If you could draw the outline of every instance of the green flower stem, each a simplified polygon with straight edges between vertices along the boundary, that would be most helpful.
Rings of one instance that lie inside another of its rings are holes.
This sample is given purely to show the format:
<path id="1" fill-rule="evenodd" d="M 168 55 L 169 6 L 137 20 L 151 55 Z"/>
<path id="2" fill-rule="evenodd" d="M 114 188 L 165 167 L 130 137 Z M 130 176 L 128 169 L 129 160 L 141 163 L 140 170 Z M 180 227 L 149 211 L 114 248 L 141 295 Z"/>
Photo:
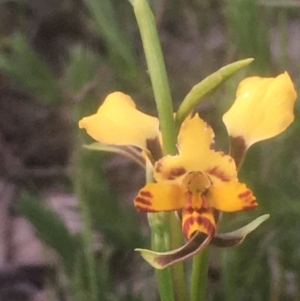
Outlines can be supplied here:
<path id="1" fill-rule="evenodd" d="M 96 266 L 94 254 L 93 244 L 92 231 L 92 227 L 90 213 L 88 203 L 85 199 L 84 196 L 82 184 L 80 182 L 81 176 L 79 176 L 75 182 L 76 195 L 78 195 L 79 208 L 81 213 L 82 225 L 82 236 L 83 242 L 85 249 L 85 256 L 88 269 L 88 278 L 90 298 L 91 301 L 97 301 L 98 299 L 97 274 L 96 276 Z"/>
<path id="2" fill-rule="evenodd" d="M 183 301 L 187 300 L 186 290 L 186 286 L 184 274 L 185 274 L 184 267 L 185 266 L 181 263 L 177 263 L 171 267 L 172 271 L 172 278 L 175 289 L 174 291 L 175 295 L 175 299 L 179 301 Z M 182 231 L 180 223 L 176 217 L 175 214 L 169 213 L 168 212 L 170 219 L 169 223 L 170 243 L 170 248 L 171 250 L 176 249 L 183 244 L 182 233 Z"/>
<path id="3" fill-rule="evenodd" d="M 160 213 L 148 213 L 148 219 L 151 230 L 151 247 L 154 251 L 158 251 L 160 252 L 169 250 L 170 242 L 170 237 L 168 231 L 165 230 L 168 229 L 168 219 L 169 213 L 160 212 Z M 156 270 L 156 275 L 158 284 L 158 288 L 161 301 L 175 301 L 174 288 L 172 278 L 171 268 L 167 268 L 162 270 Z"/>
<path id="4" fill-rule="evenodd" d="M 205 300 L 207 281 L 207 276 L 209 264 L 209 247 L 207 247 L 198 254 L 194 256 L 193 261 L 192 275 L 191 282 L 191 296 L 190 301 L 203 301 Z"/>
<path id="5" fill-rule="evenodd" d="M 160 124 L 160 129 L 162 134 L 163 144 L 163 150 L 164 154 L 176 154 L 177 151 L 176 146 L 176 142 L 177 138 L 175 128 L 175 124 L 173 116 L 173 109 L 172 100 L 167 77 L 163 56 L 155 23 L 155 20 L 150 8 L 146 0 L 134 0 L 133 3 L 134 10 L 140 32 L 144 50 L 156 102 Z"/>
<path id="6" fill-rule="evenodd" d="M 153 14 L 146 0 L 130 0 L 133 6 L 140 32 L 150 76 L 153 89 L 160 122 L 160 129 L 162 134 L 163 146 L 163 151 L 164 155 L 170 154 L 174 156 L 177 152 L 176 144 L 177 139 L 173 114 L 173 109 L 172 100 L 167 77 L 165 65 Z M 180 247 L 182 244 L 181 230 L 178 226 L 175 216 L 171 213 L 159 214 L 159 219 L 157 214 L 149 215 L 149 222 L 152 234 L 152 249 L 161 252 Z M 178 300 L 182 301 L 186 300 L 185 295 L 185 280 L 183 264 L 180 263 L 170 269 L 160 270 L 156 271 L 160 296 L 161 300 Z"/>

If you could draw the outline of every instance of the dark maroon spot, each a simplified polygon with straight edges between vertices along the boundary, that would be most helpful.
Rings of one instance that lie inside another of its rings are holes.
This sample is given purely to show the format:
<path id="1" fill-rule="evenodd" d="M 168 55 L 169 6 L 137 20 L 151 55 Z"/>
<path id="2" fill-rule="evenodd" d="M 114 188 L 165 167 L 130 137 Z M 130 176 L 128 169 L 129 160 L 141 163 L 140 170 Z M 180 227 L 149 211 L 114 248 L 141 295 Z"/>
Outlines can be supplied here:
<path id="1" fill-rule="evenodd" d="M 167 177 L 170 180 L 172 180 L 186 173 L 186 172 L 185 168 L 181 167 L 177 167 L 179 168 L 175 168 L 171 169 Z"/>
<path id="2" fill-rule="evenodd" d="M 152 198 L 153 196 L 150 191 L 140 191 L 140 195 L 146 197 Z"/>
<path id="3" fill-rule="evenodd" d="M 194 210 L 200 214 L 206 213 L 209 211 L 207 210 L 208 208 L 201 207 L 201 208 L 196 209 Z"/>
<path id="4" fill-rule="evenodd" d="M 191 214 L 196 210 L 190 206 L 187 207 L 185 207 L 185 212 L 189 213 L 190 214 Z"/>
<path id="5" fill-rule="evenodd" d="M 153 139 L 147 139 L 146 142 L 146 147 L 150 152 L 154 160 L 154 161 L 158 161 L 163 156 L 162 151 L 162 149 L 158 137 L 157 137 Z"/>
<path id="6" fill-rule="evenodd" d="M 234 160 L 237 167 L 239 167 L 243 161 L 244 159 L 245 154 L 247 150 L 247 147 L 244 138 L 241 136 L 237 136 L 239 137 L 230 137 L 231 143 L 231 150 L 230 155 Z"/>
<path id="7" fill-rule="evenodd" d="M 136 197 L 135 200 L 135 202 L 140 203 L 144 205 L 150 206 L 152 205 L 151 201 L 148 200 L 144 198 L 140 197 Z"/>

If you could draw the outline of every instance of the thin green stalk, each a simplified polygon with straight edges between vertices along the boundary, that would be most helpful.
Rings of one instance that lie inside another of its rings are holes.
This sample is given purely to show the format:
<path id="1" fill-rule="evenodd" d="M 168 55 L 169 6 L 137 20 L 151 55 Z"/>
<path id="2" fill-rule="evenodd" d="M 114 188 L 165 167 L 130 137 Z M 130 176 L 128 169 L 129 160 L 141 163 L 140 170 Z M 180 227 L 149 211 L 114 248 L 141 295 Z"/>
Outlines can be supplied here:
<path id="1" fill-rule="evenodd" d="M 95 269 L 96 265 L 94 255 L 92 235 L 92 230 L 91 219 L 87 201 L 86 203 L 82 195 L 79 199 L 79 204 L 81 213 L 82 227 L 82 237 L 85 248 L 85 257 L 87 262 L 89 278 L 89 287 L 91 295 L 91 301 L 97 301 L 98 294 L 97 279 L 96 271 Z"/>
<path id="2" fill-rule="evenodd" d="M 168 219 L 169 213 L 159 212 L 161 213 L 148 213 L 148 219 L 149 225 L 151 229 L 151 246 L 152 250 L 157 251 L 167 251 L 170 246 L 170 237 L 169 232 L 165 230 L 168 229 Z M 172 278 L 171 268 L 167 268 L 162 270 L 156 270 L 156 275 L 158 286 L 159 293 L 161 301 L 175 301 L 174 288 Z M 149 183 L 154 181 L 153 177 L 152 166 L 151 162 L 146 159 L 146 182 Z"/>
<path id="3" fill-rule="evenodd" d="M 85 248 L 84 253 L 88 271 L 88 281 L 90 296 L 90 301 L 97 301 L 98 295 L 97 279 L 96 270 L 96 266 L 94 254 L 92 234 L 92 225 L 89 206 L 84 197 L 84 188 L 81 182 L 82 178 L 82 174 L 80 174 L 75 178 L 75 190 L 78 197 L 79 209 L 80 209 L 82 225 L 82 232 L 81 234 L 83 242 L 84 248 Z M 80 173 L 83 171 L 78 171 Z"/>
<path id="4" fill-rule="evenodd" d="M 172 101 L 165 65 L 153 14 L 146 0 L 135 0 L 130 2 L 132 3 L 139 28 L 144 49 L 145 55 L 153 89 L 160 122 L 160 129 L 162 134 L 163 146 L 163 151 L 164 155 L 170 154 L 174 156 L 177 152 L 176 144 L 177 138 L 173 113 L 173 108 Z M 182 244 L 181 230 L 173 213 L 165 213 L 160 216 L 160 220 L 158 224 L 159 232 L 155 233 L 158 227 L 151 227 L 152 237 L 152 249 L 158 251 L 168 251 L 171 249 L 180 247 Z M 183 264 L 180 263 L 170 269 L 158 270 L 156 272 L 161 300 L 175 300 L 182 301 L 186 301 L 185 282 L 185 278 Z"/>
<path id="5" fill-rule="evenodd" d="M 184 265 L 181 263 L 177 263 L 171 267 L 172 271 L 172 276 L 173 284 L 176 289 L 174 291 L 176 300 L 183 301 L 187 300 L 186 289 Z M 170 217 L 169 225 L 170 241 L 170 249 L 172 250 L 177 248 L 182 245 L 183 241 L 182 236 L 182 232 L 181 225 L 177 218 L 171 212 Z"/>
<path id="6" fill-rule="evenodd" d="M 168 227 L 168 217 L 169 213 L 160 212 L 160 213 L 148 213 L 148 219 L 151 230 L 151 248 L 155 251 L 164 251 L 168 250 L 170 245 L 169 234 L 166 230 Z M 171 268 L 167 268 L 162 270 L 156 270 L 156 275 L 158 286 L 159 293 L 161 301 L 175 301 L 174 288 L 172 278 Z"/>
<path id="7" fill-rule="evenodd" d="M 146 59 L 156 102 L 163 142 L 163 150 L 164 154 L 171 154 L 175 155 L 177 151 L 176 146 L 176 137 L 175 124 L 173 114 L 173 108 L 171 95 L 162 52 L 156 28 L 154 17 L 149 6 L 148 5 L 146 0 L 135 0 L 133 4 L 135 14 L 140 31 Z"/>
<path id="8" fill-rule="evenodd" d="M 207 282 L 207 278 L 209 263 L 209 247 L 207 247 L 198 254 L 194 256 L 193 261 L 193 265 L 191 283 L 191 296 L 190 301 L 204 301 L 205 299 Z"/>

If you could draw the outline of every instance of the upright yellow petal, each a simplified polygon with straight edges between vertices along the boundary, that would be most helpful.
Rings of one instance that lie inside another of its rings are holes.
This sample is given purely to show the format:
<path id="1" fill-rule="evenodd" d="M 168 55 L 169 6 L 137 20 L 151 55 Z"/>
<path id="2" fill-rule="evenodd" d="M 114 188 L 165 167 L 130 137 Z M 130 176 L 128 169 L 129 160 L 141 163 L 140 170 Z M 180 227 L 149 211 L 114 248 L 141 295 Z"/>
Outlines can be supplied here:
<path id="1" fill-rule="evenodd" d="M 197 115 L 192 118 L 187 118 L 183 124 L 180 130 L 178 141 L 179 155 L 173 156 L 166 156 L 164 157 L 156 163 L 155 168 L 154 176 L 157 181 L 175 181 L 179 184 L 181 184 L 182 176 L 192 171 L 200 171 L 207 174 L 214 181 L 228 181 L 237 176 L 236 168 L 233 159 L 229 156 L 225 155 L 221 152 L 217 152 L 209 148 L 214 141 L 214 134 L 212 129 Z"/>
<path id="2" fill-rule="evenodd" d="M 247 148 L 259 141 L 273 137 L 281 133 L 290 125 L 294 118 L 293 112 L 294 104 L 297 95 L 292 82 L 287 72 L 286 72 L 274 78 L 269 78 L 253 77 L 247 78 L 241 82 L 238 88 L 235 102 L 229 110 L 224 114 L 223 119 L 229 134 L 232 138 L 240 137 L 244 140 Z"/>
<path id="3" fill-rule="evenodd" d="M 96 114 L 84 118 L 79 121 L 79 127 L 84 128 L 91 137 L 100 142 L 105 144 L 122 145 L 133 145 L 145 149 L 147 146 L 147 141 L 158 138 L 159 134 L 159 122 L 157 118 L 145 114 L 137 110 L 135 104 L 129 95 L 127 95 L 120 92 L 115 92 L 108 95 L 103 103 L 99 108 Z"/>

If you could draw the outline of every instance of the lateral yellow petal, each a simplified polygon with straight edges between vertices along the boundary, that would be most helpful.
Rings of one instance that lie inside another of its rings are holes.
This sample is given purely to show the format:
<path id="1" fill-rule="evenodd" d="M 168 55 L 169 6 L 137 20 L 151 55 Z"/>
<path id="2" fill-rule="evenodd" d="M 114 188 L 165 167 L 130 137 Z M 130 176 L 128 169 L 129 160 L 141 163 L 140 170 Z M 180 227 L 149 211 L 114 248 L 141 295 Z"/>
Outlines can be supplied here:
<path id="1" fill-rule="evenodd" d="M 156 163 L 155 168 L 154 176 L 157 181 L 175 181 L 179 184 L 181 184 L 182 176 L 191 171 L 200 171 L 209 175 L 213 181 L 229 181 L 237 176 L 236 167 L 233 159 L 229 156 L 225 155 L 221 152 L 217 152 L 209 148 L 214 141 L 214 134 L 212 129 L 196 114 L 194 117 L 188 117 L 182 125 L 180 131 L 178 139 L 179 155 L 173 156 L 166 156 L 164 157 Z"/>
<path id="2" fill-rule="evenodd" d="M 286 72 L 274 78 L 269 78 L 253 77 L 247 78 L 241 82 L 238 88 L 235 101 L 229 110 L 223 115 L 223 120 L 231 137 L 242 137 L 248 147 L 257 142 L 263 140 L 273 137 L 281 133 L 289 126 L 294 119 L 293 109 L 297 95 L 289 75 Z"/>
<path id="3" fill-rule="evenodd" d="M 207 234 L 209 236 L 214 236 L 216 227 L 212 209 L 198 209 L 200 210 L 189 208 L 187 208 L 182 211 L 182 228 L 183 232 L 187 239 L 191 239 L 191 238 L 196 231 Z"/>
<path id="4" fill-rule="evenodd" d="M 254 209 L 258 206 L 255 198 L 252 193 L 250 189 L 247 188 L 245 184 L 235 181 L 226 182 L 220 183 L 215 184 L 210 187 L 206 195 L 208 201 L 215 209 L 226 212 L 232 212 L 244 210 L 249 210 Z"/>
<path id="5" fill-rule="evenodd" d="M 147 185 L 140 190 L 137 196 L 134 200 L 134 204 L 136 208 L 140 211 L 149 212 L 170 211 L 177 210 L 181 209 L 186 203 L 188 197 L 185 191 L 181 186 L 173 184 L 148 183 Z"/>
<path id="6" fill-rule="evenodd" d="M 104 144 L 121 145 L 133 145 L 146 150 L 147 144 L 147 140 L 158 138 L 159 134 L 159 123 L 158 119 L 138 111 L 131 97 L 121 92 L 115 92 L 108 95 L 103 103 L 99 108 L 96 114 L 82 118 L 79 122 L 79 128 L 84 128 L 92 138 Z"/>

